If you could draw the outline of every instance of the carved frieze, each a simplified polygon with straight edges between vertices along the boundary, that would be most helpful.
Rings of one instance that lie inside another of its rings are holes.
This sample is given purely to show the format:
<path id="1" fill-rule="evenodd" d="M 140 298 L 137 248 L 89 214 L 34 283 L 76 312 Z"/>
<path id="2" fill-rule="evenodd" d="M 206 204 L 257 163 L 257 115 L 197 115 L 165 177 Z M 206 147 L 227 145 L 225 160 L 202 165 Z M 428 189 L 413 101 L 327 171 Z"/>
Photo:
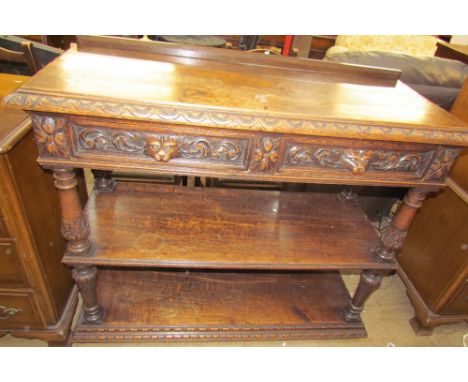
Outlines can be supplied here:
<path id="1" fill-rule="evenodd" d="M 167 162 L 175 159 L 180 160 L 186 159 L 195 161 L 210 162 L 243 166 L 247 148 L 247 139 L 234 138 L 202 137 L 179 135 L 158 134 L 147 132 L 132 132 L 121 130 L 73 125 L 73 130 L 76 137 L 79 152 L 108 153 L 128 154 L 133 156 L 150 157 L 159 162 Z"/>
<path id="2" fill-rule="evenodd" d="M 436 156 L 429 167 L 424 176 L 423 179 L 427 181 L 443 181 L 448 175 L 451 169 L 461 150 L 462 149 L 450 148 L 442 148 L 437 152 Z"/>
<path id="3" fill-rule="evenodd" d="M 17 314 L 21 313 L 21 310 L 19 309 L 14 308 L 10 307 L 10 308 L 0 305 L 0 320 L 6 320 L 12 317 Z"/>
<path id="4" fill-rule="evenodd" d="M 45 116 L 33 115 L 32 118 L 33 126 L 36 142 L 40 156 L 45 157 L 61 157 L 68 158 L 70 155 L 70 150 L 65 131 L 66 120 L 63 118 L 57 118 L 49 116 Z"/>
<path id="5" fill-rule="evenodd" d="M 320 147 L 313 145 L 292 144 L 288 143 L 286 147 L 284 166 L 289 167 L 323 167 L 350 171 L 355 175 L 363 174 L 368 171 L 393 171 L 411 173 L 416 174 L 423 170 L 430 160 L 434 151 L 416 152 L 406 152 L 390 151 L 367 149 L 358 149 L 334 147 Z"/>
<path id="6" fill-rule="evenodd" d="M 259 171 L 263 172 L 268 171 L 273 171 L 276 167 L 279 158 L 280 138 L 273 138 L 267 137 L 259 139 L 254 148 L 251 166 L 251 169 L 255 171 Z"/>

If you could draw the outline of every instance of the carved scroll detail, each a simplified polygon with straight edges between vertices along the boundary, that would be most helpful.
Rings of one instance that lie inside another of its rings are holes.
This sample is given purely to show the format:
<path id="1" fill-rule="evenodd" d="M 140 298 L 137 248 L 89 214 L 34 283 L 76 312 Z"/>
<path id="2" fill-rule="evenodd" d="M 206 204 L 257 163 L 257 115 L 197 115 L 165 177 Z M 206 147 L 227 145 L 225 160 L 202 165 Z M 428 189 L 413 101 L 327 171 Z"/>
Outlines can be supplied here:
<path id="1" fill-rule="evenodd" d="M 425 167 L 433 153 L 432 151 L 422 152 L 401 152 L 377 150 L 334 148 L 327 148 L 305 145 L 294 145 L 288 144 L 286 150 L 285 165 L 289 166 L 314 167 L 320 166 L 329 168 L 350 170 L 354 175 L 364 174 L 367 171 L 383 171 L 416 172 Z"/>
<path id="2" fill-rule="evenodd" d="M 43 116 L 33 115 L 32 117 L 34 133 L 35 133 L 36 142 L 40 156 L 49 157 L 63 157 L 68 158 L 70 155 L 70 150 L 65 131 L 66 120 L 63 118 L 58 118 L 47 116 Z"/>
<path id="3" fill-rule="evenodd" d="M 20 313 L 21 313 L 21 309 L 11 308 L 10 308 L 0 305 L 0 320 L 6 320 Z"/>
<path id="4" fill-rule="evenodd" d="M 233 139 L 210 137 L 199 137 L 172 135 L 159 134 L 140 132 L 133 132 L 109 130 L 99 128 L 78 126 L 74 125 L 73 128 L 78 138 L 78 143 L 80 150 L 91 150 L 94 152 L 110 152 L 149 156 L 158 161 L 163 162 L 167 162 L 172 159 L 180 158 L 184 159 L 216 161 L 231 163 L 241 163 L 246 151 L 247 141 L 245 140 L 232 138 Z"/>
<path id="5" fill-rule="evenodd" d="M 256 171 L 271 171 L 275 169 L 277 163 L 279 158 L 280 138 L 273 138 L 267 137 L 260 139 L 257 143 L 253 153 L 252 164 L 251 168 Z"/>
<path id="6" fill-rule="evenodd" d="M 445 179 L 448 175 L 451 169 L 461 150 L 462 149 L 448 148 L 441 148 L 438 152 L 432 163 L 429 168 L 426 172 L 423 178 L 424 180 L 437 181 L 441 181 Z"/>
<path id="7" fill-rule="evenodd" d="M 418 142 L 448 144 L 464 146 L 468 144 L 468 134 L 463 131 L 432 130 L 411 128 L 407 127 L 404 128 L 376 125 L 281 117 L 273 118 L 248 112 L 223 111 L 209 110 L 195 107 L 139 104 L 131 104 L 125 101 L 106 101 L 91 99 L 31 94 L 16 92 L 2 99 L 7 104 L 20 106 L 24 109 L 41 111 L 45 109 L 55 112 L 68 113 L 85 113 L 103 117 L 118 118 L 135 118 L 154 121 L 173 123 L 179 123 L 235 129 L 257 129 L 263 131 L 271 131 L 275 129 L 283 129 L 293 133 L 299 130 L 307 130 L 307 133 L 320 135 L 323 131 L 343 137 L 358 138 L 389 139 Z"/>

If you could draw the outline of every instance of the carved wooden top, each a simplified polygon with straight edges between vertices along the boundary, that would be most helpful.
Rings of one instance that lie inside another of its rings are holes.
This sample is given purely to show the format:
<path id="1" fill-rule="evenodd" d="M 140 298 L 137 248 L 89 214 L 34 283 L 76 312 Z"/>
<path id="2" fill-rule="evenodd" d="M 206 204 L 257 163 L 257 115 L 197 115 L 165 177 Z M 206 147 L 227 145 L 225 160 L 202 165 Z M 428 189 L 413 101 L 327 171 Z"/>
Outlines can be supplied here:
<path id="1" fill-rule="evenodd" d="M 269 66 L 252 62 L 234 63 L 229 53 L 217 53 L 219 61 L 202 58 L 186 58 L 175 60 L 173 56 L 154 54 L 148 59 L 106 55 L 79 51 L 72 49 L 42 70 L 25 85 L 5 99 L 7 103 L 29 110 L 137 120 L 145 120 L 217 128 L 336 137 L 446 144 L 468 146 L 468 126 L 453 116 L 437 107 L 400 82 L 393 86 L 375 86 L 351 83 L 322 74 L 318 76 L 314 68 L 298 69 L 279 62 Z M 226 62 L 222 60 L 222 54 L 226 54 Z M 333 65 L 334 72 L 341 66 Z M 187 48 L 180 48 L 180 52 L 186 52 Z"/>

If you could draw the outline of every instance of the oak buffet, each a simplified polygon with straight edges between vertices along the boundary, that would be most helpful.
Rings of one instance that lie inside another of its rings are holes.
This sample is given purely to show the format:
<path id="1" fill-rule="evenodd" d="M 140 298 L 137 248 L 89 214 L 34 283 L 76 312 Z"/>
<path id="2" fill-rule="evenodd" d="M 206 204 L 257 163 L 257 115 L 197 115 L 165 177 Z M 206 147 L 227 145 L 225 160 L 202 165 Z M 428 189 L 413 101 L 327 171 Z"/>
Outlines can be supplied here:
<path id="1" fill-rule="evenodd" d="M 399 72 L 280 57 L 270 57 L 220 49 L 198 48 L 123 39 L 86 37 L 6 99 L 8 104 L 17 106 L 31 113 L 41 165 L 53 170 L 62 209 L 62 232 L 68 243 L 63 261 L 72 268 L 72 274 L 83 296 L 84 308 L 73 337 L 74 342 L 185 340 L 243 340 L 360 337 L 367 335 L 360 316 L 365 301 L 379 285 L 383 276 L 395 268 L 394 255 L 402 246 L 408 227 L 427 194 L 443 187 L 447 175 L 463 146 L 468 146 L 468 126 L 437 107 L 398 81 Z M 333 184 L 343 185 L 344 192 L 337 194 L 185 187 L 113 181 L 111 171 L 232 178 L 246 180 Z M 391 224 L 379 237 L 355 201 L 352 185 L 403 187 L 410 188 Z M 84 210 L 79 203 L 74 168 L 98 169 L 94 191 Z M 343 270 L 361 271 L 360 283 L 351 300 L 338 271 Z"/>

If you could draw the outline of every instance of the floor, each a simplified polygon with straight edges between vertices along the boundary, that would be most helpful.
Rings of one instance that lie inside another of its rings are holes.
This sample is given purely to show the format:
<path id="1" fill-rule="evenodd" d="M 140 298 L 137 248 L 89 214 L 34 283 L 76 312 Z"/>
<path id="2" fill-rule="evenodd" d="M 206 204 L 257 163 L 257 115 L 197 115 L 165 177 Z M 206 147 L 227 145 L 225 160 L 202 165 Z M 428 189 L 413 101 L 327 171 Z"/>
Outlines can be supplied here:
<path id="1" fill-rule="evenodd" d="M 250 346 L 398 346 L 468 346 L 468 323 L 463 323 L 443 326 L 436 328 L 431 336 L 416 336 L 408 321 L 413 317 L 414 311 L 406 295 L 405 288 L 397 274 L 384 279 L 381 287 L 371 297 L 365 307 L 362 317 L 368 332 L 368 338 L 360 339 L 334 340 L 327 340 L 255 342 L 191 343 L 163 343 L 127 344 L 122 346 Z M 48 346 L 44 341 L 36 340 L 16 339 L 9 334 L 0 339 L 0 346 Z M 344 279 L 348 289 L 353 291 L 360 277 L 356 275 L 345 275 Z M 96 346 L 93 344 L 76 344 L 73 346 Z"/>

